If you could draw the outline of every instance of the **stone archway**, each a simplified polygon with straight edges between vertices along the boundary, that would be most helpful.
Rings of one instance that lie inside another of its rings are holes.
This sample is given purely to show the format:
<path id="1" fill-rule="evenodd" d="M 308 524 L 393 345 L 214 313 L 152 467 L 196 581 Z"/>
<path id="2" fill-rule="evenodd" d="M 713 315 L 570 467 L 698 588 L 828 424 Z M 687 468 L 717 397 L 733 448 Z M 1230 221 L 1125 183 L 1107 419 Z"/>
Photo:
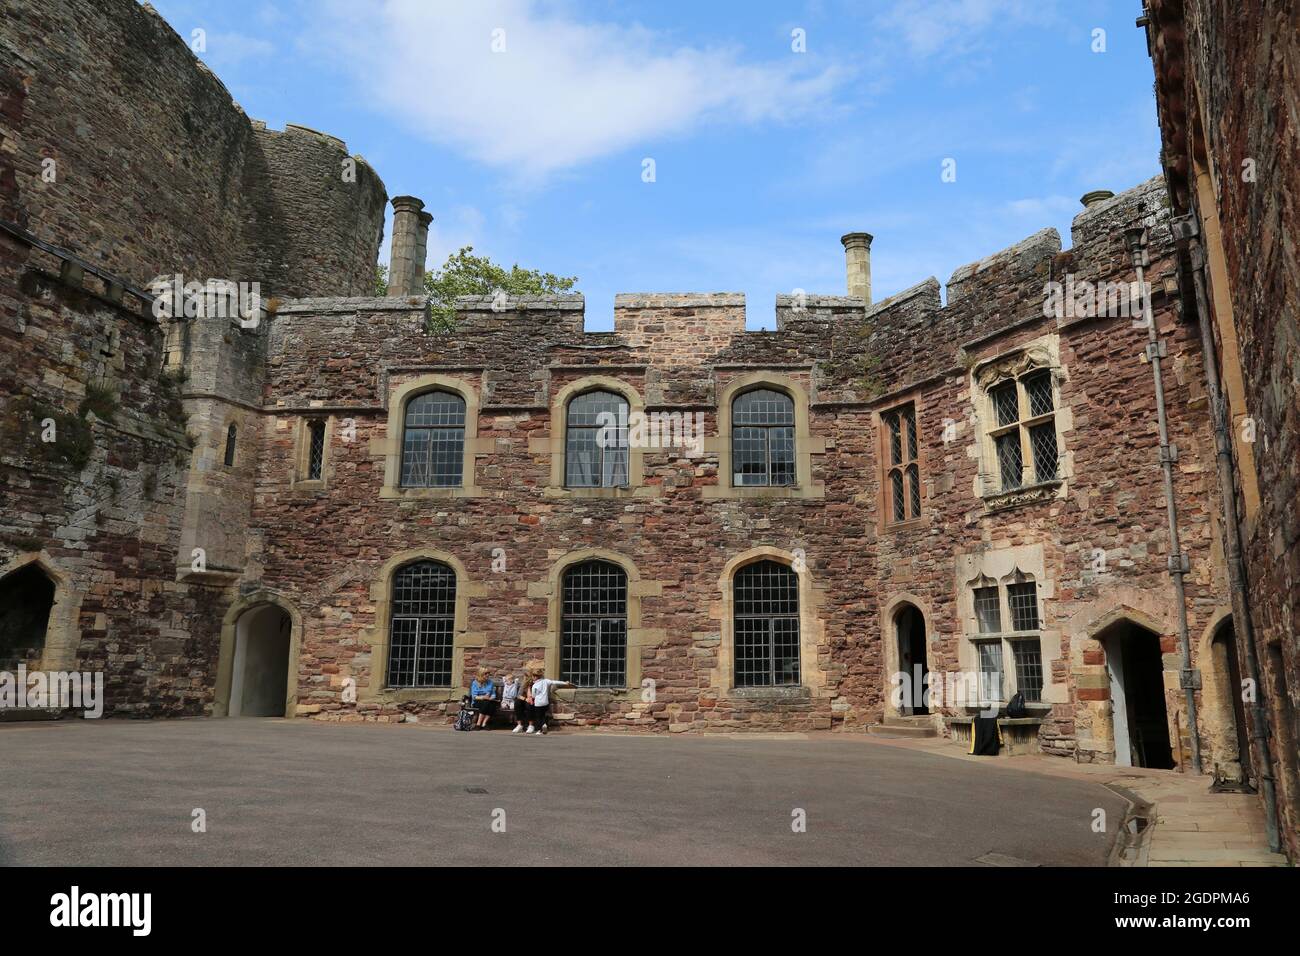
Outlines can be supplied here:
<path id="1" fill-rule="evenodd" d="M 22 663 L 31 671 L 67 671 L 75 668 L 81 636 L 79 623 L 82 594 L 73 588 L 71 576 L 56 565 L 44 551 L 22 554 L 0 569 L 0 670 Z"/>
<path id="2" fill-rule="evenodd" d="M 1173 769 L 1176 765 L 1174 754 L 1174 739 L 1170 732 L 1168 705 L 1160 634 L 1126 617 L 1120 617 L 1095 635 L 1104 650 L 1110 686 L 1115 762 L 1117 766 L 1137 766 L 1159 769 Z"/>
<path id="3" fill-rule="evenodd" d="M 236 603 L 227 613 L 223 622 L 220 654 L 213 716 L 294 716 L 297 708 L 297 683 L 298 659 L 301 640 L 301 618 L 295 610 L 275 594 L 259 593 Z"/>
<path id="4" fill-rule="evenodd" d="M 1250 773 L 1250 753 L 1238 646 L 1231 613 L 1225 611 L 1206 628 L 1199 646 L 1197 658 L 1203 678 L 1202 697 L 1204 714 L 1202 718 L 1203 739 L 1216 779 L 1238 783 L 1246 781 Z"/>
<path id="5" fill-rule="evenodd" d="M 899 673 L 904 675 L 910 693 L 904 696 L 904 702 L 899 709 L 900 715 L 920 716 L 929 714 L 926 677 L 929 667 L 925 619 L 918 607 L 910 603 L 904 603 L 895 610 L 892 617 L 893 629 L 892 639 L 896 642 L 895 652 L 897 656 Z"/>
<path id="6" fill-rule="evenodd" d="M 15 670 L 19 664 L 39 667 L 45 648 L 48 625 L 55 601 L 55 583 L 36 562 L 30 562 L 0 578 L 0 670 Z"/>

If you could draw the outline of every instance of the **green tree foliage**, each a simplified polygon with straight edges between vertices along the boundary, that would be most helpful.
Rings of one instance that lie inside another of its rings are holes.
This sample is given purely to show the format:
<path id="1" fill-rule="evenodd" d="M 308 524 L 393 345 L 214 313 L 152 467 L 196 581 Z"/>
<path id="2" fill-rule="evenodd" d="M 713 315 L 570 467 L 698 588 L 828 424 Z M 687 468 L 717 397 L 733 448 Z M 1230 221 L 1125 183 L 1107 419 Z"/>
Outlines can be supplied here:
<path id="1" fill-rule="evenodd" d="M 431 299 L 431 331 L 448 331 L 455 324 L 455 301 L 457 297 L 471 295 L 495 295 L 499 290 L 512 297 L 572 292 L 578 277 L 564 277 L 512 265 L 508 270 L 484 256 L 473 255 L 473 246 L 465 246 L 450 256 L 440 269 L 426 272 L 424 279 L 425 288 Z"/>
<path id="2" fill-rule="evenodd" d="M 507 269 L 493 262 L 488 257 L 473 255 L 473 246 L 464 246 L 448 258 L 441 268 L 425 272 L 424 284 L 431 306 L 430 331 L 449 331 L 455 326 L 455 301 L 458 297 L 494 295 L 499 291 L 513 297 L 572 292 L 578 277 L 565 277 L 524 268 L 516 264 Z M 389 267 L 377 264 L 375 279 L 375 296 L 389 295 Z"/>

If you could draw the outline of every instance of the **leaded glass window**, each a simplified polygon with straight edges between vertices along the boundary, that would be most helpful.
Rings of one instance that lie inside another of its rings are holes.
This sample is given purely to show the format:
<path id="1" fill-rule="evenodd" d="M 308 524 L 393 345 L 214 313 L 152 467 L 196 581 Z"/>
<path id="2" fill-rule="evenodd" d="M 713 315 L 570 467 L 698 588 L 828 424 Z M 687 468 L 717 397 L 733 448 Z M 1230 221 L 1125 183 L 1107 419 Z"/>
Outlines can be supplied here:
<path id="1" fill-rule="evenodd" d="M 612 487 L 627 487 L 629 455 L 628 442 L 628 401 L 621 396 L 607 391 L 591 391 L 573 398 L 568 405 L 566 422 L 565 485 L 571 488 Z"/>
<path id="2" fill-rule="evenodd" d="M 734 400 L 732 408 L 732 451 L 733 485 L 738 487 L 755 486 L 787 486 L 795 484 L 795 417 L 793 400 L 787 395 L 772 389 L 759 388 L 743 393 Z"/>
<path id="3" fill-rule="evenodd" d="M 1016 379 L 1001 383 L 989 390 L 992 426 L 989 432 L 993 445 L 997 480 L 1003 492 L 1020 488 L 1027 482 L 1038 483 L 1052 481 L 1060 477 L 1060 451 L 1057 431 L 1055 397 L 1052 372 L 1041 368 Z"/>
<path id="4" fill-rule="evenodd" d="M 594 560 L 573 566 L 565 572 L 562 590 L 561 678 L 580 687 L 624 687 L 626 682 L 627 630 L 627 577 L 622 568 L 610 562 Z"/>
<path id="5" fill-rule="evenodd" d="M 466 410 L 465 400 L 459 395 L 444 391 L 432 391 L 421 394 L 410 400 L 405 411 L 400 482 L 403 487 L 456 487 L 462 484 L 463 474 Z"/>
<path id="6" fill-rule="evenodd" d="M 979 694 L 981 703 L 1003 700 L 1003 658 L 1001 641 L 987 641 L 977 644 L 979 669 Z"/>
<path id="7" fill-rule="evenodd" d="M 887 462 L 885 486 L 888 498 L 885 504 L 885 512 L 892 523 L 920 517 L 922 499 L 919 476 L 917 423 L 914 406 L 908 405 L 889 412 L 882 416 L 887 436 Z"/>
<path id="8" fill-rule="evenodd" d="M 387 682 L 388 687 L 449 687 L 451 683 L 452 656 L 456 598 L 456 573 L 447 565 L 434 561 L 422 561 L 399 568 L 393 577 Z"/>
<path id="9" fill-rule="evenodd" d="M 977 633 L 971 638 L 975 643 L 980 679 L 981 701 L 1004 701 L 1018 691 L 1027 702 L 1042 702 L 1045 679 L 1040 632 L 1041 625 L 1036 582 L 1021 580 L 1014 583 L 976 587 L 972 592 Z M 1004 671 L 1003 662 L 1009 660 L 1013 666 L 1009 674 Z M 1009 627 L 1004 631 L 1004 622 L 1009 622 Z M 1015 577 L 1024 578 L 1018 571 Z"/>
<path id="10" fill-rule="evenodd" d="M 996 634 L 1001 632 L 1000 600 L 998 587 L 984 587 L 976 589 L 974 593 L 976 614 L 978 625 L 978 629 L 981 634 Z"/>
<path id="11" fill-rule="evenodd" d="M 1039 629 L 1039 620 L 1036 589 L 1036 584 L 1032 582 L 1008 585 L 1007 591 L 1013 631 L 1030 631 Z"/>
<path id="12" fill-rule="evenodd" d="M 1016 671 L 1016 687 L 1026 701 L 1037 702 L 1042 700 L 1043 674 L 1040 640 L 1036 639 L 1011 640 Z"/>
<path id="13" fill-rule="evenodd" d="M 325 450 L 325 444 L 326 426 L 324 421 L 314 420 L 308 423 L 309 436 L 307 480 L 320 480 L 323 476 L 323 465 Z"/>
<path id="14" fill-rule="evenodd" d="M 735 687 L 743 687 L 799 685 L 800 680 L 800 639 L 798 577 L 789 566 L 770 560 L 763 560 L 746 566 L 736 572 L 733 581 Z"/>

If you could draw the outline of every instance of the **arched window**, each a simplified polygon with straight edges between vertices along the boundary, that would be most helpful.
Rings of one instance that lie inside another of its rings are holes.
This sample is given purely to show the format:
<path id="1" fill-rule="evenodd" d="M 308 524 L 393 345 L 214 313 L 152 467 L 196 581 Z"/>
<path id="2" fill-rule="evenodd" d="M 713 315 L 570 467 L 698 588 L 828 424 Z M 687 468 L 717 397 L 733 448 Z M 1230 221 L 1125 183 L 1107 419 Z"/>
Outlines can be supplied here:
<path id="1" fill-rule="evenodd" d="M 921 495 L 919 482 L 917 420 L 914 406 L 910 404 L 890 411 L 882 416 L 887 432 L 886 466 L 887 478 L 885 486 L 887 492 L 886 513 L 888 522 L 897 523 L 920 517 Z"/>
<path id="2" fill-rule="evenodd" d="M 455 487 L 462 485 L 465 433 L 466 404 L 462 396 L 446 391 L 429 391 L 411 399 L 406 408 L 404 421 L 400 484 L 404 487 Z"/>
<path id="3" fill-rule="evenodd" d="M 798 577 L 789 566 L 770 560 L 763 560 L 745 566 L 735 573 L 733 584 L 735 687 L 797 685 L 800 681 L 800 637 Z"/>
<path id="4" fill-rule="evenodd" d="M 567 408 L 566 431 L 565 487 L 628 487 L 628 401 L 620 395 L 606 391 L 590 391 L 573 398 Z"/>
<path id="5" fill-rule="evenodd" d="M 234 466 L 236 451 L 237 426 L 233 423 L 228 426 L 227 431 L 224 458 L 224 466 L 229 467 Z"/>
<path id="6" fill-rule="evenodd" d="M 734 400 L 732 408 L 732 452 L 733 486 L 793 486 L 795 479 L 795 442 L 794 435 L 795 413 L 793 400 L 787 394 L 771 389 L 759 388 L 743 393 Z"/>
<path id="7" fill-rule="evenodd" d="M 621 567 L 609 561 L 592 560 L 572 566 L 564 574 L 562 593 L 561 678 L 580 687 L 622 687 L 626 685 L 627 622 L 627 576 Z"/>
<path id="8" fill-rule="evenodd" d="M 394 688 L 417 687 L 449 687 L 451 683 L 452 659 L 457 584 L 454 570 L 445 564 L 433 561 L 422 561 L 399 568 L 393 578 L 387 686 Z"/>

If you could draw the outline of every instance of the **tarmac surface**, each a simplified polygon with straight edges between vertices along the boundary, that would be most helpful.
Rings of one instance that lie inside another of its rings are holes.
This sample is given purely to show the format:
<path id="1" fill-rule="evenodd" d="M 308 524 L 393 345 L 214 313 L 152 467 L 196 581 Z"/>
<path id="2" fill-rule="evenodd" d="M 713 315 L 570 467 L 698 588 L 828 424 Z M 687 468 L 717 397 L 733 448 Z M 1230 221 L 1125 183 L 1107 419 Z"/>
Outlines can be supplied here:
<path id="1" fill-rule="evenodd" d="M 83 720 L 0 724 L 0 863 L 8 865 L 482 865 L 1041 865 L 1104 866 L 1127 804 L 1099 783 L 1054 777 L 876 743 L 862 736 L 649 736 L 561 731 L 534 738 L 499 730 L 456 734 L 444 725 L 324 724 L 307 720 L 251 719 Z M 1095 809 L 1107 811 L 1107 832 L 1093 832 Z"/>

